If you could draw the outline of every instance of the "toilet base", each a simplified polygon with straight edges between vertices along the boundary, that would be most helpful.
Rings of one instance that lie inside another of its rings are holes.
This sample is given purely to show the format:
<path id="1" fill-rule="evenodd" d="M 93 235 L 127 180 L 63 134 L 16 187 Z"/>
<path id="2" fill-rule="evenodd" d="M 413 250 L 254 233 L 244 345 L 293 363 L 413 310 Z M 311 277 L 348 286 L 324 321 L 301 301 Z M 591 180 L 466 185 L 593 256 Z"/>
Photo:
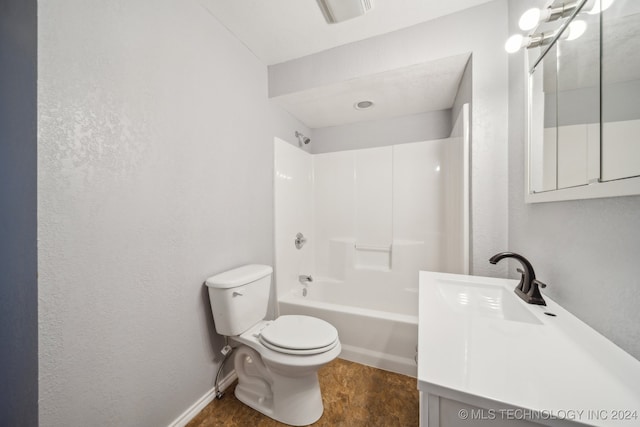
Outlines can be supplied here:
<path id="1" fill-rule="evenodd" d="M 241 346 L 236 351 L 234 359 L 235 367 L 238 377 L 238 384 L 235 390 L 235 396 L 246 405 L 277 421 L 294 426 L 302 426 L 314 423 L 321 417 L 324 409 L 316 369 L 303 375 L 298 372 L 295 377 L 285 376 L 268 368 L 258 352 L 246 346 Z"/>

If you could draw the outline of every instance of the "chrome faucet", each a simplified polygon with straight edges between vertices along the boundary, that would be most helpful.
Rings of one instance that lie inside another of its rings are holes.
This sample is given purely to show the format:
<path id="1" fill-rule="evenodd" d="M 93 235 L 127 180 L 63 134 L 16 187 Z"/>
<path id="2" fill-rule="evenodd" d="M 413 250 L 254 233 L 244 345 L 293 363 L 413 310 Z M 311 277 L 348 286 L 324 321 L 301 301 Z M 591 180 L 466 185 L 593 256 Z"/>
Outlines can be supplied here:
<path id="1" fill-rule="evenodd" d="M 512 258 L 518 260 L 522 265 L 523 269 L 516 269 L 521 275 L 521 279 L 518 285 L 514 290 L 517 295 L 526 302 L 530 304 L 542 305 L 546 305 L 538 287 L 545 288 L 547 285 L 537 280 L 535 274 L 534 270 L 530 262 L 524 256 L 511 252 L 501 252 L 490 258 L 489 262 L 492 264 L 496 264 L 504 258 Z"/>
<path id="2" fill-rule="evenodd" d="M 298 279 L 301 284 L 305 284 L 311 282 L 313 282 L 313 280 L 312 276 L 304 275 L 299 275 Z"/>

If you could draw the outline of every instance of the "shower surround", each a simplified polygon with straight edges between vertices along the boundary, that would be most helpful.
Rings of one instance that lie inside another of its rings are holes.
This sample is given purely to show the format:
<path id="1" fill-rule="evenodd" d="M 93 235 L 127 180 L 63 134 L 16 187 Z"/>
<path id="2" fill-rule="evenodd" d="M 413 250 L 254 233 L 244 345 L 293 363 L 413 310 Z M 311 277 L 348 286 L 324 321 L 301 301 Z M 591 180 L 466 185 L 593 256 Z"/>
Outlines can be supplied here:
<path id="1" fill-rule="evenodd" d="M 465 105 L 450 138 L 374 148 L 312 155 L 276 138 L 274 151 L 275 211 L 275 277 L 279 314 L 308 314 L 329 321 L 338 329 L 343 347 L 342 358 L 401 373 L 415 376 L 416 370 L 418 270 L 467 273 L 469 261 L 468 238 L 468 109 Z M 294 243 L 298 232 L 304 235 L 306 242 L 299 250 Z M 301 283 L 299 275 L 311 275 L 314 281 Z"/>

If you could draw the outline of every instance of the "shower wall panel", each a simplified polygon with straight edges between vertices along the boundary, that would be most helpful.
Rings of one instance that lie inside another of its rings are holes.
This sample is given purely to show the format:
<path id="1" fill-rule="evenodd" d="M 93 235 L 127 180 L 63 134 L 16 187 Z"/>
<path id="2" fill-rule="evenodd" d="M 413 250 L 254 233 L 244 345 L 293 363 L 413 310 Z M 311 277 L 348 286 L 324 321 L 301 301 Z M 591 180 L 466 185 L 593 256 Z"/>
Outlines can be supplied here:
<path id="1" fill-rule="evenodd" d="M 446 150 L 448 139 L 397 145 L 393 147 L 393 258 L 394 266 L 397 270 L 415 272 L 419 270 L 441 271 L 444 260 L 444 248 L 446 244 L 445 221 L 446 216 L 445 191 L 445 177 L 448 166 L 445 161 Z"/>
<path id="2" fill-rule="evenodd" d="M 275 138 L 274 147 L 275 249 L 275 283 L 280 294 L 286 293 L 297 284 L 299 275 L 313 275 L 314 256 L 313 203 L 313 190 L 312 155 L 282 140 Z M 294 243 L 297 232 L 302 233 L 308 241 L 301 249 L 297 249 Z"/>
<path id="3" fill-rule="evenodd" d="M 316 274 L 325 277 L 342 278 L 345 267 L 345 261 L 344 246 L 350 241 L 352 246 L 355 233 L 355 218 L 353 214 L 356 208 L 355 183 L 354 171 L 355 167 L 355 151 L 350 151 L 313 155 L 314 191 L 313 197 L 314 201 L 314 231 L 316 238 L 314 242 Z"/>
<path id="4" fill-rule="evenodd" d="M 393 154 L 392 147 L 384 147 L 358 150 L 354 150 L 355 164 L 354 172 L 355 184 L 355 211 L 351 214 L 355 216 L 355 242 L 357 246 L 365 247 L 390 247 L 392 239 L 392 163 Z"/>
<path id="5" fill-rule="evenodd" d="M 458 237 L 451 235 L 462 231 L 446 225 L 448 216 L 456 218 L 460 215 L 448 213 L 446 208 L 459 205 L 446 202 L 451 195 L 447 177 L 459 172 L 460 161 L 453 160 L 448 145 L 451 138 L 376 148 L 313 155 L 314 190 L 315 270 L 319 279 L 344 280 L 354 275 L 361 275 L 365 271 L 382 271 L 412 281 L 418 270 L 448 271 L 447 255 L 450 251 L 449 240 L 458 241 Z"/>
<path id="6" fill-rule="evenodd" d="M 406 287 L 416 283 L 418 270 L 464 273 L 468 258 L 463 252 L 469 248 L 464 243 L 464 209 L 468 209 L 464 194 L 465 169 L 463 137 L 458 136 L 445 139 L 401 144 L 393 146 L 310 155 L 284 142 L 276 141 L 275 165 L 276 276 L 279 296 L 298 286 L 298 275 L 313 275 L 314 280 L 352 283 L 379 279 L 381 273 L 387 282 Z M 307 245 L 298 251 L 292 243 L 297 232 L 302 232 L 308 239 Z"/>

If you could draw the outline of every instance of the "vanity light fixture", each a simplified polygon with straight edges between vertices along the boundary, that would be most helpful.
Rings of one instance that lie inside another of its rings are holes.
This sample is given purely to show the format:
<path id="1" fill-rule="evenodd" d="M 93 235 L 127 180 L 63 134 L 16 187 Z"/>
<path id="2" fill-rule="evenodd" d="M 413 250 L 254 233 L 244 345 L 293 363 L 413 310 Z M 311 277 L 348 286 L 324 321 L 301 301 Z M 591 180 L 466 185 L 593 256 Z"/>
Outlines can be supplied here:
<path id="1" fill-rule="evenodd" d="M 505 50 L 510 54 L 518 51 L 522 48 L 532 48 L 548 44 L 555 38 L 557 32 L 552 32 L 548 33 L 533 34 L 528 36 L 523 36 L 519 34 L 512 35 L 505 44 Z M 560 39 L 570 41 L 577 39 L 585 33 L 587 25 L 585 21 L 579 20 L 574 20 L 562 34 Z"/>
<path id="2" fill-rule="evenodd" d="M 551 22 L 559 19 L 568 17 L 581 5 L 582 1 L 576 1 L 554 6 L 552 0 L 543 9 L 533 8 L 524 12 L 519 21 L 519 28 L 524 31 L 528 31 L 537 27 L 540 23 L 547 22 Z M 589 14 L 597 14 L 607 9 L 613 4 L 614 0 L 587 0 L 581 10 Z"/>
<path id="3" fill-rule="evenodd" d="M 532 8 L 523 13 L 519 21 L 519 26 L 521 30 L 526 31 L 532 30 L 540 24 L 540 23 L 553 21 L 570 16 L 575 10 L 581 2 L 577 1 L 568 3 L 563 3 L 558 6 L 553 6 L 554 1 L 550 1 L 544 9 Z"/>
<path id="4" fill-rule="evenodd" d="M 509 54 L 517 52 L 522 48 L 531 48 L 540 46 L 549 43 L 554 39 L 555 33 L 541 33 L 528 36 L 523 36 L 520 34 L 516 34 L 510 37 L 505 44 L 505 49 Z"/>
<path id="5" fill-rule="evenodd" d="M 597 14 L 609 8 L 615 0 L 580 0 L 554 5 L 555 0 L 549 0 L 547 4 L 543 9 L 533 8 L 524 12 L 519 21 L 519 28 L 524 31 L 531 31 L 538 27 L 541 23 L 554 21 L 560 19 L 570 17 L 575 17 L 578 13 L 585 12 L 589 14 Z M 505 50 L 509 53 L 514 53 L 518 51 L 522 48 L 532 48 L 551 43 L 557 34 L 557 32 L 530 34 L 525 36 L 518 34 L 512 35 L 505 44 Z M 578 20 L 574 20 L 562 34 L 561 39 L 570 41 L 579 38 L 586 30 L 586 22 Z"/>

